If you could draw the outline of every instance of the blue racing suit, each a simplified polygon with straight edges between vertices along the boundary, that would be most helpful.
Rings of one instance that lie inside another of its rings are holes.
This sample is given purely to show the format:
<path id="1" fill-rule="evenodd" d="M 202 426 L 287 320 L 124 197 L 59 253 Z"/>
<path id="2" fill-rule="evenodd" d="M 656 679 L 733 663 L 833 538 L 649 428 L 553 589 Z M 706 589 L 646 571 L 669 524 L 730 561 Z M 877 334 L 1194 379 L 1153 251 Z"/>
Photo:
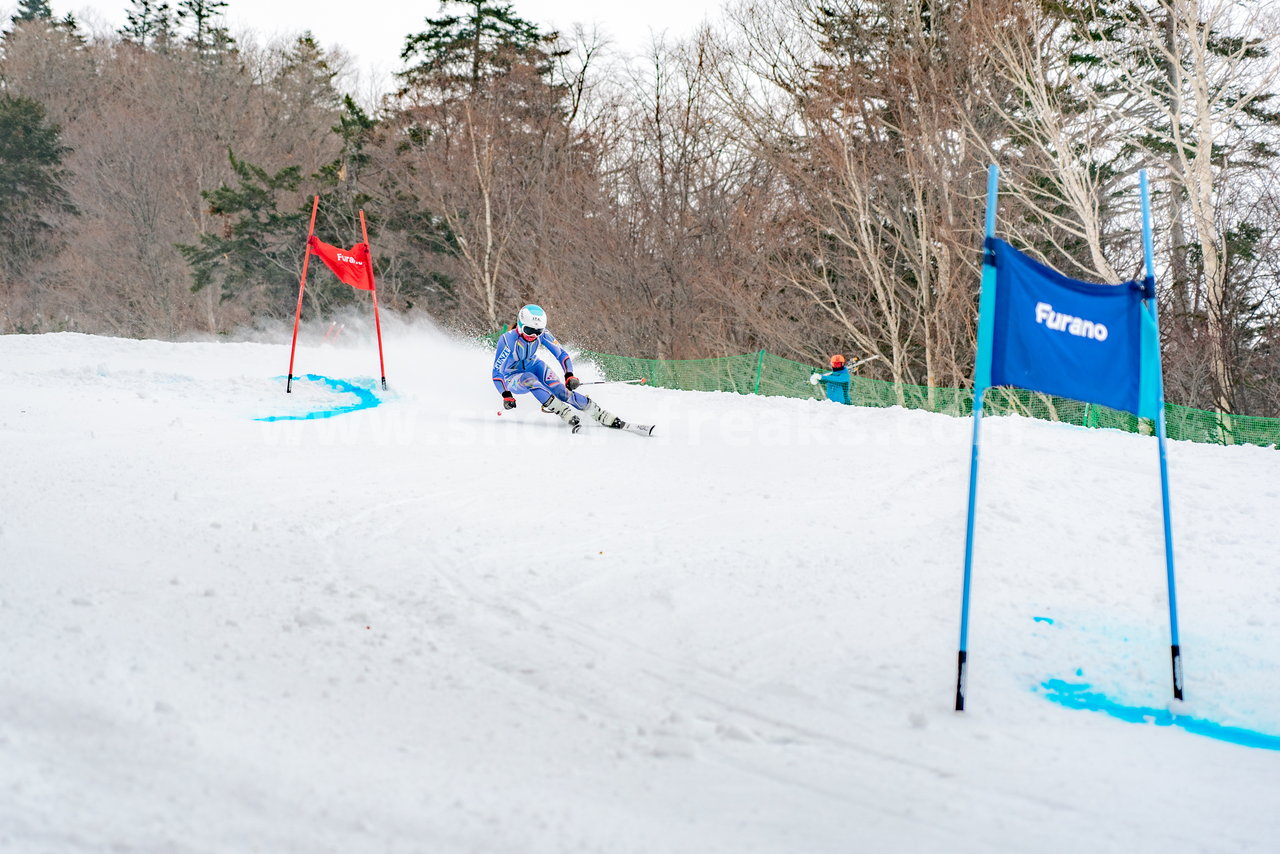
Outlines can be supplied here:
<path id="1" fill-rule="evenodd" d="M 544 331 L 535 341 L 526 341 L 515 328 L 498 337 L 491 379 L 499 393 L 509 391 L 515 394 L 532 393 L 541 405 L 554 396 L 582 411 L 591 403 L 587 397 L 575 391 L 569 391 L 560 378 L 556 376 L 549 365 L 538 357 L 539 346 L 543 345 L 558 361 L 565 375 L 573 373 L 572 361 L 569 355 L 549 331 Z"/>
<path id="2" fill-rule="evenodd" d="M 818 381 L 823 384 L 828 400 L 847 405 L 851 405 L 850 386 L 850 377 L 847 367 L 843 367 L 820 376 Z"/>

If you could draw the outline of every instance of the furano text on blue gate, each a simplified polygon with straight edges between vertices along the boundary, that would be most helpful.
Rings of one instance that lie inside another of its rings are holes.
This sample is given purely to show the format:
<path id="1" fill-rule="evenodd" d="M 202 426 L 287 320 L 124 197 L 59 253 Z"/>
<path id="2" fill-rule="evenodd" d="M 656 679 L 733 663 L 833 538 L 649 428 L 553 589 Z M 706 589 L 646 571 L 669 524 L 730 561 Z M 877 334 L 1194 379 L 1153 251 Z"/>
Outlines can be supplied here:
<path id="1" fill-rule="evenodd" d="M 1091 321 L 1068 314 L 1055 312 L 1050 304 L 1039 301 L 1036 306 L 1036 322 L 1056 331 L 1064 331 L 1073 336 L 1089 338 L 1098 341 L 1105 341 L 1109 334 L 1107 326 L 1103 323 Z"/>

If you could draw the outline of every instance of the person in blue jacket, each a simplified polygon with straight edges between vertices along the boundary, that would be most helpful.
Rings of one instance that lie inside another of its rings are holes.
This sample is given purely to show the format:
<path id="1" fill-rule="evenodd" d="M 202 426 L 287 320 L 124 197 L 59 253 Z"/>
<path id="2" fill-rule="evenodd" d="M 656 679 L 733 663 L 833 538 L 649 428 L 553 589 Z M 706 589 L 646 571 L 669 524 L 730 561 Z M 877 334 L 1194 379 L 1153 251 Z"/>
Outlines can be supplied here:
<path id="1" fill-rule="evenodd" d="M 828 399 L 835 402 L 848 405 L 852 403 L 850 392 L 850 376 L 844 355 L 836 354 L 831 357 L 830 363 L 832 370 L 826 374 L 813 373 L 810 378 L 810 383 L 814 385 L 822 383 Z"/>
<path id="2" fill-rule="evenodd" d="M 576 433 L 581 423 L 578 412 L 582 411 L 604 426 L 616 427 L 622 424 L 619 419 L 576 390 L 580 383 L 574 374 L 571 357 L 547 329 L 547 314 L 540 306 L 529 304 L 519 310 L 515 324 L 497 340 L 492 379 L 502 398 L 504 408 L 510 410 L 517 406 L 515 395 L 529 393 L 536 399 L 544 410 L 559 415 Z M 564 374 L 564 381 L 559 380 L 552 368 L 538 356 L 539 347 L 544 347 L 558 362 Z"/>

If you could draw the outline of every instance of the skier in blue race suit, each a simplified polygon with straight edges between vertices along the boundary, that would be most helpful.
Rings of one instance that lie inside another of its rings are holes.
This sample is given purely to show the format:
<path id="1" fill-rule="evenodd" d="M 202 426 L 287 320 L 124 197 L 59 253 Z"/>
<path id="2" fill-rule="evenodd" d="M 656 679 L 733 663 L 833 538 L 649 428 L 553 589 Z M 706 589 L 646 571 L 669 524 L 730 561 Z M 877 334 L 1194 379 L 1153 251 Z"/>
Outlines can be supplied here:
<path id="1" fill-rule="evenodd" d="M 811 374 L 810 383 L 814 385 L 822 383 L 828 400 L 847 405 L 851 405 L 850 384 L 850 376 L 844 355 L 837 354 L 831 357 L 830 363 L 832 370 L 826 374 Z"/>
<path id="2" fill-rule="evenodd" d="M 601 408 L 586 396 L 576 391 L 579 381 L 574 374 L 571 357 L 546 328 L 546 312 L 538 305 L 526 305 L 518 312 L 516 324 L 498 338 L 491 380 L 502 397 L 504 408 L 510 410 L 516 407 L 515 394 L 531 393 L 544 410 L 558 415 L 577 432 L 581 422 L 577 412 L 582 411 L 605 426 L 614 427 L 623 425 L 617 417 Z M 544 346 L 557 359 L 564 374 L 563 383 L 549 365 L 538 357 L 539 346 Z"/>

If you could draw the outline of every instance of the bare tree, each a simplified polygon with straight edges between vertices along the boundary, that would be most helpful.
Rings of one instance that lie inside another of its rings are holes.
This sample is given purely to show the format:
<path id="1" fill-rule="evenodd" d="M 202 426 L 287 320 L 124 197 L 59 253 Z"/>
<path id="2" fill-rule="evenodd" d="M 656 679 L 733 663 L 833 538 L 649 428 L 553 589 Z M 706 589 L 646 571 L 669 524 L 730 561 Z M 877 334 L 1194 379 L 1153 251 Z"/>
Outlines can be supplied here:
<path id="1" fill-rule="evenodd" d="M 1114 79 L 1096 100 L 1096 109 L 1113 111 L 1149 159 L 1163 166 L 1174 244 L 1168 247 L 1175 271 L 1173 303 L 1187 316 L 1204 315 L 1203 356 L 1213 383 L 1212 405 L 1220 412 L 1230 412 L 1235 402 L 1236 367 L 1231 356 L 1238 329 L 1238 302 L 1233 299 L 1231 260 L 1228 244 L 1231 212 L 1225 202 L 1237 174 L 1257 169 L 1274 156 L 1274 147 L 1261 142 L 1267 134 L 1273 140 L 1280 117 L 1263 108 L 1280 79 L 1280 65 L 1267 49 L 1280 32 L 1275 17 L 1259 7 L 1249 10 L 1227 0 L 1158 0 L 1125 8 L 1126 38 L 1102 54 Z M 1196 270 L 1180 271 L 1189 253 Z"/>
<path id="2" fill-rule="evenodd" d="M 1072 23 L 1038 3 L 1019 0 L 983 0 L 973 6 L 974 35 L 990 54 L 991 77 L 976 79 L 988 108 L 976 114 L 964 113 L 970 137 L 989 161 L 1000 164 L 1001 190 L 1009 218 L 1018 225 L 1017 241 L 1027 250 L 1076 275 L 1114 283 L 1128 278 L 1141 254 L 1136 240 L 1120 241 L 1116 235 L 1135 236 L 1136 206 L 1116 199 L 1118 187 L 1131 179 L 1133 153 L 1125 154 L 1128 125 L 1121 117 L 1134 108 L 1132 97 L 1111 91 L 1107 109 L 1099 109 L 1108 74 L 1094 65 L 1072 33 Z M 988 118 L 988 127 L 977 127 L 978 117 Z"/>
<path id="3" fill-rule="evenodd" d="M 807 330 L 817 341 L 843 340 L 858 350 L 885 355 L 892 380 L 930 385 L 959 381 L 971 354 L 973 290 L 976 257 L 974 184 L 981 165 L 962 114 L 977 107 L 963 96 L 974 70 L 966 19 L 952 4 L 926 3 L 928 16 L 911 3 L 814 3 L 792 0 L 789 19 L 779 20 L 776 8 L 747 5 L 738 11 L 739 30 L 756 77 L 731 81 L 730 96 L 740 112 L 743 127 L 755 130 L 758 151 L 786 174 L 795 229 L 776 272 L 786 286 L 804 295 L 826 323 Z M 786 101 L 760 92 L 765 85 L 780 91 Z"/>
<path id="4" fill-rule="evenodd" d="M 210 216 L 201 193 L 231 178 L 226 151 L 233 143 L 243 157 L 276 168 L 297 161 L 313 171 L 339 147 L 327 129 L 333 125 L 332 105 L 322 102 L 305 111 L 258 73 L 256 61 L 274 62 L 250 43 L 245 62 L 197 60 L 187 47 L 169 44 L 156 49 L 108 38 L 88 42 L 61 28 L 35 23 L 22 26 L 15 41 L 7 41 L 0 70 L 10 91 L 34 93 L 64 125 L 68 191 L 81 215 L 67 224 L 65 248 L 49 265 L 39 307 L 44 316 L 70 318 L 78 329 L 116 334 L 171 337 L 193 329 L 216 332 L 252 320 L 254 308 L 210 291 L 192 294 L 192 272 L 175 247 L 223 224 Z M 317 128 L 330 138 L 318 144 Z"/>

